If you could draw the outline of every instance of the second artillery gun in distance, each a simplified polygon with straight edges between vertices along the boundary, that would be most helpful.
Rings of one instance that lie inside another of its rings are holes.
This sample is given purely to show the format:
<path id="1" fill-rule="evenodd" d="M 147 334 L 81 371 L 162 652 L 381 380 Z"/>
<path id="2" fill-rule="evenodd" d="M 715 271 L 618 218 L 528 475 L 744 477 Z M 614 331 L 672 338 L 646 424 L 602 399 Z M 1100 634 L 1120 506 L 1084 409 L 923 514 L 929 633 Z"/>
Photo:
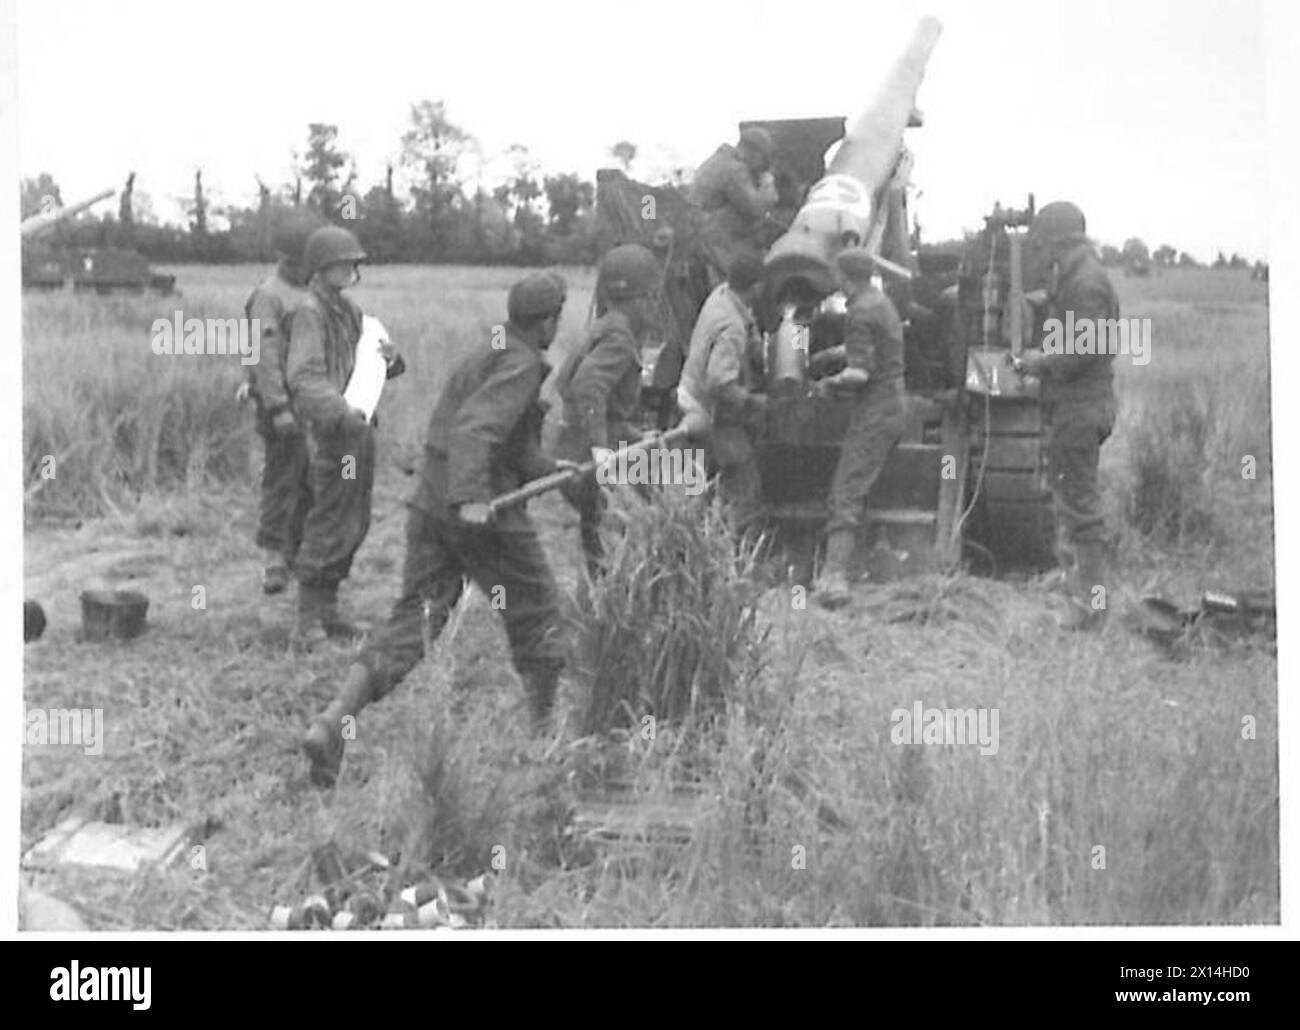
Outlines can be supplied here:
<path id="1" fill-rule="evenodd" d="M 98 203 L 113 196 L 116 191 L 109 189 L 81 202 L 41 212 L 26 219 L 19 225 L 22 244 L 22 285 L 25 289 L 58 290 L 71 283 L 75 290 L 107 294 L 116 292 L 143 293 L 147 290 L 165 296 L 174 292 L 175 276 L 154 272 L 144 256 L 132 248 L 106 246 L 94 247 L 72 246 L 48 239 L 57 232 L 57 227 Z"/>
<path id="2" fill-rule="evenodd" d="M 993 212 L 982 231 L 955 249 L 921 248 L 909 232 L 908 187 L 913 158 L 903 145 L 904 130 L 921 124 L 914 101 L 940 30 L 937 20 L 923 18 L 871 104 L 850 127 L 842 117 L 743 122 L 768 129 L 774 143 L 773 168 L 781 200 L 773 216 L 788 226 L 767 249 L 764 297 L 756 314 L 764 332 L 767 417 L 757 445 L 765 509 L 781 540 L 798 555 L 803 575 L 811 574 L 810 552 L 825 525 L 827 497 L 854 401 L 812 396 L 811 383 L 841 369 L 845 302 L 833 271 L 835 255 L 848 246 L 865 246 L 883 260 L 885 288 L 905 322 L 906 430 L 870 496 L 856 562 L 874 578 L 890 578 L 956 565 L 965 552 L 997 570 L 1046 568 L 1056 564 L 1055 533 L 1037 384 L 1017 377 L 1009 363 L 1032 331 L 1033 316 L 1025 301 L 1020 257 L 1023 232 L 1033 210 Z M 597 214 L 605 245 L 639 241 L 657 251 L 666 270 L 660 305 L 665 338 L 645 346 L 643 366 L 647 422 L 665 422 L 681 361 L 662 356 L 684 353 L 710 281 L 695 239 L 696 216 L 678 190 L 635 183 L 620 172 L 606 169 L 598 177 Z M 656 219 L 632 217 L 648 194 L 656 197 Z M 838 140 L 828 166 L 823 155 Z"/>

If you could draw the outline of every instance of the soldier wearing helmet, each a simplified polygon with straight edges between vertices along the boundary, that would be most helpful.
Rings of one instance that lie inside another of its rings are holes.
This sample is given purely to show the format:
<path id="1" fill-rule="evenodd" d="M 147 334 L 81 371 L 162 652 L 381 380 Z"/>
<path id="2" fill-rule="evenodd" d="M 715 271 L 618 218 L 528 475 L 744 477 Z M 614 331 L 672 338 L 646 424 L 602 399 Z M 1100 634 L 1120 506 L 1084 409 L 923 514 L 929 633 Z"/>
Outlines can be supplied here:
<path id="1" fill-rule="evenodd" d="M 564 407 L 558 447 L 561 456 L 574 462 L 603 461 L 621 444 L 642 437 L 639 421 L 641 380 L 639 338 L 651 322 L 652 303 L 660 281 L 660 266 L 649 249 L 634 243 L 612 248 L 600 262 L 597 279 L 597 303 L 600 314 L 557 371 L 555 384 Z M 589 572 L 596 575 L 602 553 L 598 527 L 605 500 L 594 475 L 567 485 L 561 492 L 579 513 L 581 538 Z"/>
<path id="2" fill-rule="evenodd" d="M 770 169 L 775 150 L 770 132 L 754 125 L 743 130 L 736 146 L 724 144 L 697 169 L 691 191 L 691 201 L 703 213 L 702 244 L 714 284 L 723 281 L 734 260 L 743 253 L 761 255 L 763 248 L 762 228 L 778 198 Z"/>
<path id="3" fill-rule="evenodd" d="M 273 227 L 271 242 L 278 261 L 277 268 L 254 289 L 244 305 L 245 315 L 257 325 L 261 360 L 247 366 L 246 392 L 255 402 L 255 427 L 265 446 L 256 544 L 264 553 L 262 590 L 269 595 L 285 590 L 302 537 L 304 519 L 310 503 L 309 463 L 305 436 L 294 415 L 289 398 L 287 376 L 288 319 L 294 309 L 306 298 L 307 277 L 303 262 L 306 239 L 321 224 L 315 216 L 301 209 L 282 214 Z"/>
<path id="4" fill-rule="evenodd" d="M 839 253 L 836 263 L 848 303 L 844 332 L 845 368 L 837 374 L 817 382 L 819 393 L 855 397 L 854 409 L 831 484 L 823 572 L 815 595 L 822 606 L 834 609 L 849 602 L 849 566 L 869 495 L 904 430 L 903 374 L 904 366 L 902 321 L 889 297 L 872 282 L 877 263 L 867 249 L 854 247 Z"/>
<path id="5" fill-rule="evenodd" d="M 1113 432 L 1116 415 L 1112 353 L 1100 345 L 1094 353 L 1076 353 L 1060 348 L 1027 352 L 1017 363 L 1018 371 L 1041 379 L 1040 397 L 1048 432 L 1049 471 L 1055 500 L 1063 563 L 1074 566 L 1070 582 L 1073 605 L 1066 626 L 1076 629 L 1095 628 L 1105 616 L 1107 573 L 1098 471 L 1100 448 Z M 1084 214 L 1074 203 L 1058 202 L 1045 205 L 1033 219 L 1027 238 L 1028 274 L 1047 288 L 1045 318 L 1078 325 L 1119 318 L 1118 295 L 1088 242 Z M 1106 337 L 1098 331 L 1095 338 L 1102 342 Z M 1044 342 L 1050 339 L 1044 325 Z"/>
<path id="6" fill-rule="evenodd" d="M 514 666 L 524 682 L 535 731 L 546 729 L 563 663 L 556 584 L 532 524 L 522 505 L 493 514 L 488 502 L 495 496 L 555 470 L 559 464 L 541 454 L 536 413 L 545 366 L 542 356 L 555 337 L 564 301 L 560 283 L 547 273 L 534 273 L 517 282 L 509 292 L 504 333 L 486 331 L 453 370 L 432 412 L 418 484 L 410 501 L 401 592 L 385 625 L 372 637 L 347 672 L 336 698 L 312 723 L 303 743 L 317 785 L 333 784 L 343 755 L 342 721 L 388 693 L 421 661 L 425 647 L 426 611 L 436 638 L 471 579 L 490 597 L 504 599 L 501 609 Z"/>
<path id="7" fill-rule="evenodd" d="M 742 533 L 757 526 L 761 517 L 760 484 L 754 441 L 763 424 L 767 398 L 762 392 L 762 338 L 753 313 L 763 287 L 763 264 L 760 258 L 744 253 L 732 263 L 727 280 L 711 293 L 696 320 L 678 390 L 679 405 L 686 414 L 683 424 L 704 426 L 710 464 L 717 474 L 719 492 L 727 508 L 734 530 Z"/>
<path id="8" fill-rule="evenodd" d="M 355 638 L 360 632 L 343 619 L 338 610 L 338 585 L 348 576 L 354 556 L 369 530 L 374 469 L 374 430 L 365 412 L 351 407 L 343 394 L 355 366 L 356 348 L 362 332 L 362 311 L 342 290 L 360 281 L 359 264 L 367 257 L 354 234 L 332 224 L 313 231 L 304 248 L 304 266 L 310 280 L 306 297 L 291 315 L 288 384 L 295 416 L 307 426 L 311 453 L 311 501 L 294 570 L 299 586 L 296 638 L 309 645 L 322 637 Z M 390 377 L 399 374 L 404 366 L 391 348 L 386 352 Z"/>

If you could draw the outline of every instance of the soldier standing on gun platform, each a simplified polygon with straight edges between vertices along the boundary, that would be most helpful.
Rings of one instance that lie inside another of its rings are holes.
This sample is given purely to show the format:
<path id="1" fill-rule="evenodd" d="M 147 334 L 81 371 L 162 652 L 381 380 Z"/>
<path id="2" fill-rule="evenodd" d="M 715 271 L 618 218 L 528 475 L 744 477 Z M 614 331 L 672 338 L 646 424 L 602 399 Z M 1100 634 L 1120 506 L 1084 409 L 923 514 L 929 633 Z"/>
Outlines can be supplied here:
<path id="1" fill-rule="evenodd" d="M 761 228 L 778 198 L 770 170 L 775 145 L 769 132 L 761 127 L 749 127 L 742 131 L 737 145 L 724 144 L 698 168 L 691 189 L 691 202 L 703 212 L 702 243 L 714 286 L 724 280 L 733 262 L 742 254 L 761 256 L 764 249 Z"/>
<path id="2" fill-rule="evenodd" d="M 1117 407 L 1113 383 L 1113 354 L 1102 345 L 1096 354 L 1027 352 L 1017 363 L 1017 371 L 1040 377 L 1042 406 L 1047 424 L 1050 473 L 1057 515 L 1058 533 L 1074 552 L 1075 570 L 1071 585 L 1072 605 L 1066 629 L 1094 629 L 1104 620 L 1106 568 L 1104 549 L 1105 530 L 1098 478 L 1100 448 L 1113 432 Z M 1116 291 L 1087 240 L 1083 211 L 1068 201 L 1045 205 L 1034 218 L 1026 239 L 1030 273 L 1047 286 L 1047 316 L 1065 323 L 1070 312 L 1075 325 L 1120 318 Z"/>
<path id="3" fill-rule="evenodd" d="M 815 591 L 819 604 L 830 609 L 841 607 L 850 601 L 848 572 L 866 502 L 904 428 L 903 374 L 904 370 L 902 321 L 887 295 L 871 281 L 877 263 L 866 248 L 852 248 L 841 252 L 836 259 L 848 305 L 844 334 L 846 366 L 842 372 L 817 382 L 818 393 L 849 394 L 857 398 L 831 485 L 823 575 Z"/>
<path id="4" fill-rule="evenodd" d="M 542 354 L 555 338 L 563 303 L 561 285 L 553 275 L 536 272 L 513 285 L 507 299 L 508 320 L 499 346 L 487 340 L 467 354 L 453 371 L 431 415 L 420 478 L 409 506 L 401 593 L 385 625 L 377 631 L 350 668 L 334 701 L 312 723 L 303 742 L 315 784 L 329 787 L 336 779 L 344 751 L 343 722 L 392 690 L 423 658 L 426 604 L 435 636 L 441 631 L 470 578 L 489 596 L 499 596 L 514 666 L 524 682 L 535 732 L 542 732 L 548 723 L 563 662 L 557 587 L 533 525 L 522 505 L 493 514 L 488 502 L 495 496 L 571 463 L 551 461 L 540 452 L 538 405 L 544 367 Z"/>
<path id="5" fill-rule="evenodd" d="M 262 591 L 269 595 L 285 590 L 302 538 L 304 520 L 311 501 L 307 440 L 291 409 L 287 380 L 287 352 L 289 315 L 306 297 L 307 275 L 302 263 L 306 239 L 319 225 L 319 218 L 297 209 L 280 217 L 272 233 L 272 245 L 278 260 L 276 270 L 254 289 L 245 304 L 245 316 L 258 323 L 260 361 L 247 367 L 246 393 L 255 402 L 255 428 L 264 445 L 260 512 L 256 543 L 264 552 Z"/>
<path id="6" fill-rule="evenodd" d="M 342 291 L 360 281 L 359 263 L 367 258 L 354 235 L 341 227 L 325 226 L 312 233 L 304 247 L 304 265 L 310 278 L 308 294 L 291 316 L 288 379 L 294 412 L 307 425 L 310 454 L 312 500 L 294 570 L 299 586 L 295 639 L 308 646 L 326 637 L 350 639 L 361 634 L 338 613 L 338 589 L 369 529 L 374 468 L 374 429 L 365 412 L 350 406 L 343 394 L 356 362 L 356 348 L 362 333 L 362 311 Z M 390 344 L 385 346 L 389 378 L 400 374 L 405 365 Z"/>
<path id="7" fill-rule="evenodd" d="M 648 249 L 635 243 L 612 248 L 600 262 L 597 280 L 598 304 L 604 309 L 576 348 L 567 356 L 556 377 L 556 388 L 563 402 L 563 421 L 557 446 L 560 456 L 577 464 L 606 460 L 621 443 L 635 441 L 643 436 L 639 422 L 641 381 L 639 339 L 650 321 L 650 298 L 660 279 L 659 263 Z M 581 538 L 589 574 L 597 575 L 603 553 L 598 529 L 606 500 L 593 473 L 561 488 L 564 496 L 579 513 Z"/>
<path id="8" fill-rule="evenodd" d="M 758 525 L 762 515 L 759 475 L 753 436 L 761 429 L 767 398 L 759 391 L 762 381 L 762 341 L 754 318 L 754 307 L 762 290 L 763 264 L 757 256 L 743 254 L 732 262 L 726 282 L 716 288 L 703 306 L 694 327 L 678 393 L 679 404 L 690 422 L 693 415 L 709 428 L 707 453 L 718 478 L 719 491 L 735 531 L 742 534 Z"/>

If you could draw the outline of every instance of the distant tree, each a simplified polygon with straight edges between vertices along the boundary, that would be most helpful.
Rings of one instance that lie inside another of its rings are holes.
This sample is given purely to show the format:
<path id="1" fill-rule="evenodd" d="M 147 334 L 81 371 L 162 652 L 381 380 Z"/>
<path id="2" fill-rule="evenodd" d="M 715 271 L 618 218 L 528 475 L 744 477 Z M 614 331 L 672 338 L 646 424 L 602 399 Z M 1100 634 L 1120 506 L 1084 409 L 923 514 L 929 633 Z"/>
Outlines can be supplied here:
<path id="1" fill-rule="evenodd" d="M 359 218 L 356 230 L 365 250 L 374 260 L 382 262 L 395 260 L 406 256 L 407 248 L 405 233 L 404 213 L 391 191 L 391 177 L 384 184 L 372 187 L 365 195 L 360 204 Z"/>
<path id="2" fill-rule="evenodd" d="M 126 183 L 120 197 L 119 208 L 119 222 L 124 228 L 128 229 L 134 225 L 133 197 L 135 177 L 135 173 L 131 172 L 128 176 Z"/>
<path id="3" fill-rule="evenodd" d="M 1117 266 L 1123 263 L 1123 257 L 1120 251 L 1112 245 L 1105 244 L 1100 247 L 1100 257 L 1103 265 L 1110 266 Z"/>
<path id="4" fill-rule="evenodd" d="M 1212 267 L 1216 270 L 1226 269 L 1228 266 L 1228 261 L 1223 252 L 1222 251 L 1218 251 Z"/>
<path id="5" fill-rule="evenodd" d="M 1122 256 L 1125 264 L 1150 263 L 1150 254 L 1147 245 L 1138 237 L 1126 239 L 1122 249 Z"/>
<path id="6" fill-rule="evenodd" d="M 1182 268 L 1196 268 L 1201 266 L 1194 256 L 1184 250 L 1179 255 L 1177 265 Z"/>
<path id="7" fill-rule="evenodd" d="M 1168 244 L 1162 244 L 1152 255 L 1153 259 L 1157 265 L 1164 267 L 1172 267 L 1176 262 L 1178 252 L 1175 248 Z"/>
<path id="8" fill-rule="evenodd" d="M 1245 257 L 1234 251 L 1229 261 L 1229 268 L 1236 270 L 1242 270 L 1251 268 L 1250 263 Z"/>
<path id="9" fill-rule="evenodd" d="M 546 177 L 543 182 L 543 189 L 547 199 L 550 229 L 562 235 L 571 235 L 580 216 L 591 209 L 594 203 L 595 189 L 592 183 L 584 181 L 575 173 L 565 173 Z"/>
<path id="10" fill-rule="evenodd" d="M 20 193 L 20 218 L 24 219 L 64 206 L 59 186 L 48 172 L 41 172 L 35 179 L 27 178 L 22 181 Z"/>
<path id="11" fill-rule="evenodd" d="M 191 232 L 195 237 L 201 238 L 206 237 L 208 232 L 207 219 L 208 203 L 203 189 L 201 169 L 195 171 L 193 201 L 189 213 L 192 219 L 190 224 Z"/>
<path id="12" fill-rule="evenodd" d="M 336 126 L 322 123 L 310 123 L 307 148 L 300 170 L 302 178 L 310 185 L 306 199 L 307 205 L 331 218 L 337 214 L 342 193 L 337 185 L 340 171 L 348 162 L 348 157 L 339 150 L 337 141 L 338 131 Z"/>
<path id="13" fill-rule="evenodd" d="M 478 147 L 472 136 L 449 119 L 443 101 L 422 100 L 410 107 L 410 126 L 402 138 L 401 163 L 415 172 L 416 182 L 411 191 L 416 211 L 423 221 L 427 256 L 437 259 L 449 253 L 449 244 L 441 238 L 449 238 L 456 233 L 454 223 L 460 212 L 468 210 L 469 221 L 473 222 L 472 205 L 463 205 L 463 188 L 460 179 L 462 161 Z"/>
<path id="14" fill-rule="evenodd" d="M 613 145 L 610 149 L 610 153 L 620 164 L 625 172 L 629 171 L 637 153 L 637 146 L 628 140 L 621 140 Z"/>

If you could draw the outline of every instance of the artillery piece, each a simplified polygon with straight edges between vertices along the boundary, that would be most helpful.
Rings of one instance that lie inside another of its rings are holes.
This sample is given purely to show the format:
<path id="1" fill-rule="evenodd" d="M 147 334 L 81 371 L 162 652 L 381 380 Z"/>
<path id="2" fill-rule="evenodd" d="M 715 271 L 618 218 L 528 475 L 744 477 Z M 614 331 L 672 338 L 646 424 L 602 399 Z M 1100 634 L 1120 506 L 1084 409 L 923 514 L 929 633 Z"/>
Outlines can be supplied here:
<path id="1" fill-rule="evenodd" d="M 58 290 L 70 282 L 76 291 L 92 290 L 101 294 L 117 292 L 142 293 L 148 289 L 165 296 L 174 292 L 175 276 L 153 272 L 144 256 L 134 249 L 122 247 L 72 247 L 44 242 L 41 238 L 66 221 L 115 194 L 114 190 L 108 189 L 88 199 L 29 217 L 19 225 L 22 244 L 22 286 L 27 289 Z"/>
<path id="2" fill-rule="evenodd" d="M 834 271 L 834 256 L 848 246 L 866 246 L 881 260 L 885 288 L 905 322 L 906 430 L 869 498 L 856 561 L 875 578 L 891 578 L 954 565 L 970 552 L 997 570 L 1047 568 L 1056 562 L 1052 508 L 1036 383 L 1019 379 L 1009 364 L 1035 326 L 1022 279 L 1020 244 L 1033 210 L 994 210 L 982 230 L 957 250 L 920 247 L 909 232 L 907 188 L 913 159 L 903 144 L 905 129 L 922 124 L 914 101 L 941 27 L 929 17 L 922 20 L 867 110 L 850 127 L 843 118 L 745 122 L 766 128 L 774 141 L 773 166 L 781 201 L 773 215 L 788 226 L 767 248 L 763 298 L 756 313 L 765 337 L 764 370 L 769 401 L 765 426 L 757 441 L 763 499 L 769 520 L 806 577 L 826 516 L 826 500 L 854 401 L 812 396 L 812 382 L 841 369 L 845 302 Z M 680 190 L 645 187 L 614 170 L 598 174 L 597 215 L 604 243 L 641 242 L 657 250 L 665 269 L 661 311 L 664 333 L 643 347 L 643 398 L 647 427 L 670 422 L 671 397 L 696 315 L 708 292 L 708 276 L 694 240 L 696 222 Z M 655 219 L 632 218 L 647 196 L 655 196 Z M 828 165 L 823 154 L 838 140 L 839 144 Z"/>

